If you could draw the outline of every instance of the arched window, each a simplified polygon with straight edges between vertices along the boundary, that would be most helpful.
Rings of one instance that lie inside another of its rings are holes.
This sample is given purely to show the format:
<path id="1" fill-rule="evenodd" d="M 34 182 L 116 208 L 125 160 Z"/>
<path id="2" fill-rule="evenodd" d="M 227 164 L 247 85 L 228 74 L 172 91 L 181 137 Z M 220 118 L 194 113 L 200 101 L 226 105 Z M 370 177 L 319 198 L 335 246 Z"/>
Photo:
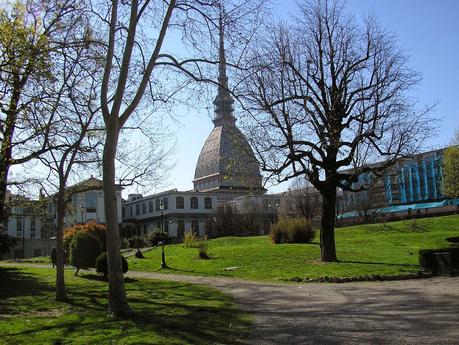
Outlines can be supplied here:
<path id="1" fill-rule="evenodd" d="M 176 209 L 184 209 L 184 198 L 181 196 L 177 196 L 176 199 Z"/>
<path id="2" fill-rule="evenodd" d="M 205 203 L 205 209 L 212 209 L 212 199 L 210 197 L 206 197 L 204 201 Z"/>
<path id="3" fill-rule="evenodd" d="M 191 197 L 190 202 L 191 209 L 198 209 L 199 207 L 198 202 L 198 198 L 196 197 Z"/>

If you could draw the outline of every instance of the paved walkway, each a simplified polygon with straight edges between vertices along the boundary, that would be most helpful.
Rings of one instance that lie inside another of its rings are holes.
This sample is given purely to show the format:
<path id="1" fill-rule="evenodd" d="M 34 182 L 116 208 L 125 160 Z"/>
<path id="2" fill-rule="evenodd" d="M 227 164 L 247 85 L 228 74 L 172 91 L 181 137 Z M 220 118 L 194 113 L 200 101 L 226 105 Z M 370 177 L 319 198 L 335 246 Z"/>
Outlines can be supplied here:
<path id="1" fill-rule="evenodd" d="M 334 284 L 329 283 L 317 284 L 279 284 L 256 282 L 226 278 L 202 277 L 142 272 L 127 272 L 127 277 L 180 281 L 209 285 L 231 295 L 238 301 L 242 308 L 254 314 L 255 319 L 251 335 L 246 344 L 268 345 L 273 344 L 414 344 L 459 344 L 459 277 L 439 277 L 415 280 Z M 49 265 L 29 265 L 36 267 L 49 267 Z"/>
<path id="2" fill-rule="evenodd" d="M 459 277 L 437 277 L 429 279 L 377 282 L 364 282 L 340 284 L 272 284 L 222 278 L 199 277 L 138 272 L 130 272 L 127 276 L 139 278 L 151 278 L 183 281 L 213 286 L 233 296 L 245 310 L 255 313 L 255 320 L 248 344 L 394 344 L 459 344 Z"/>

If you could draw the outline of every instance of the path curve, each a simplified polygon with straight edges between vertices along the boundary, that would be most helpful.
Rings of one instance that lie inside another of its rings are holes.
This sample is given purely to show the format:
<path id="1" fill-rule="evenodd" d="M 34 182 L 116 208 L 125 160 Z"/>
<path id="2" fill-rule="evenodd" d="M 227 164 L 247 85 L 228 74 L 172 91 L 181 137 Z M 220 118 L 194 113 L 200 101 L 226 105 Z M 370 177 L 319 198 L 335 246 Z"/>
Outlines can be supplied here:
<path id="1" fill-rule="evenodd" d="M 127 275 L 131 277 L 181 281 L 213 286 L 233 296 L 244 309 L 254 314 L 255 319 L 251 335 L 246 343 L 263 345 L 278 344 L 459 344 L 459 277 L 438 277 L 427 279 L 375 282 L 360 282 L 340 284 L 323 283 L 293 284 L 280 284 L 257 282 L 226 278 L 186 276 L 181 275 L 139 272 L 131 272 Z"/>

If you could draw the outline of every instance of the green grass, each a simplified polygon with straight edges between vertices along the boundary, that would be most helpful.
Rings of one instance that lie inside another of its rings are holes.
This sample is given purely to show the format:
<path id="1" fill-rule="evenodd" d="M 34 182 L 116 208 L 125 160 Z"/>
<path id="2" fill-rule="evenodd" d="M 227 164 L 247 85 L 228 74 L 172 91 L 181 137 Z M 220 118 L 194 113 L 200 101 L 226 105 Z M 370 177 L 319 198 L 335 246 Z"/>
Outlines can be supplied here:
<path id="1" fill-rule="evenodd" d="M 131 270 L 214 276 L 224 276 L 267 281 L 278 280 L 289 280 L 296 277 L 302 278 L 317 278 L 326 276 L 341 277 L 348 277 L 366 275 L 395 275 L 418 272 L 420 268 L 418 264 L 418 250 L 424 248 L 433 248 L 449 246 L 445 238 L 459 235 L 459 215 L 422 219 L 416 220 L 416 226 L 410 221 L 367 225 L 335 229 L 338 263 L 321 263 L 318 236 L 313 244 L 273 244 L 267 236 L 251 237 L 228 237 L 210 240 L 208 252 L 210 260 L 199 259 L 197 248 L 185 248 L 180 244 L 166 246 L 166 260 L 170 270 L 160 270 L 160 247 L 145 253 L 146 259 L 130 258 L 129 263 Z"/>
<path id="2" fill-rule="evenodd" d="M 216 290 L 202 286 L 170 282 L 127 279 L 126 288 L 129 302 L 135 313 L 131 320 L 127 321 L 106 317 L 108 284 L 95 275 L 73 276 L 73 271 L 66 271 L 66 278 L 69 299 L 66 303 L 54 301 L 54 270 L 0 266 L 0 344 L 84 344 L 111 345 L 142 344 L 209 344 L 228 343 L 237 344 L 240 338 L 247 336 L 251 317 L 237 309 L 232 299 Z"/>

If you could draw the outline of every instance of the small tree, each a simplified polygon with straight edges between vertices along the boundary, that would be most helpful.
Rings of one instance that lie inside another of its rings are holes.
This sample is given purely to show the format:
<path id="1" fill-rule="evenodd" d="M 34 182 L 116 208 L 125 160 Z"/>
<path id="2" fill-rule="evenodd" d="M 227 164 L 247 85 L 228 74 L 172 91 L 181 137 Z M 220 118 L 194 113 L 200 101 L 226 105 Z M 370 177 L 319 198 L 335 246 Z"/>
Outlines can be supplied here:
<path id="1" fill-rule="evenodd" d="M 443 191 L 446 196 L 451 197 L 455 197 L 459 196 L 459 129 L 455 136 L 455 140 L 453 141 L 453 145 L 445 149 L 443 158 L 444 170 Z"/>

